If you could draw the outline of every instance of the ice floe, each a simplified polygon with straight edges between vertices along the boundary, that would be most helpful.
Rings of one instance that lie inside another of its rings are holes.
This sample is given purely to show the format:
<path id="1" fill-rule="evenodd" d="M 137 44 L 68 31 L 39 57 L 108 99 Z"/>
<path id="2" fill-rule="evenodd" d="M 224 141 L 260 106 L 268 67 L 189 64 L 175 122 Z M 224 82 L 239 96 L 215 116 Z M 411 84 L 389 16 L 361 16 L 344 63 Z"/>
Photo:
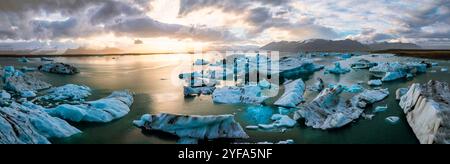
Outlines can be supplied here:
<path id="1" fill-rule="evenodd" d="M 92 91 L 90 87 L 72 84 L 66 84 L 66 85 L 54 88 L 52 88 L 48 90 L 46 95 L 39 98 L 46 101 L 61 101 L 65 100 L 72 101 L 78 101 L 83 100 L 89 96 L 90 96 Z"/>
<path id="2" fill-rule="evenodd" d="M 285 90 L 283 94 L 274 104 L 275 105 L 285 107 L 293 108 L 297 106 L 299 104 L 304 101 L 303 95 L 305 91 L 305 84 L 302 79 L 297 79 L 297 80 L 290 82 L 284 85 L 285 86 Z"/>
<path id="3" fill-rule="evenodd" d="M 351 64 L 351 68 L 356 69 L 368 69 L 373 67 L 377 65 L 377 63 L 373 63 L 368 60 L 364 59 L 361 59 L 356 62 Z"/>
<path id="4" fill-rule="evenodd" d="M 406 115 L 406 119 L 421 144 L 446 144 L 450 143 L 450 133 L 448 119 L 450 115 L 450 90 L 447 83 L 432 80 L 424 84 L 415 83 L 410 86 L 408 92 L 402 96 L 399 104 Z"/>
<path id="5" fill-rule="evenodd" d="M 145 114 L 138 120 L 133 121 L 134 125 L 141 128 L 145 130 L 155 130 L 162 131 L 173 134 L 177 136 L 181 139 L 189 138 L 191 142 L 196 139 L 197 140 L 210 139 L 229 138 L 236 139 L 245 138 L 249 138 L 239 123 L 236 122 L 233 115 L 214 115 L 208 116 L 186 115 L 180 115 L 164 113 L 153 115 Z"/>
<path id="6" fill-rule="evenodd" d="M 215 89 L 212 95 L 213 100 L 215 103 L 232 104 L 240 104 L 238 103 L 247 104 L 260 104 L 265 100 L 269 97 L 267 97 L 262 95 L 261 91 L 262 91 L 260 87 L 258 86 L 248 85 L 242 87 L 230 86 L 226 87 L 218 88 Z"/>
<path id="7" fill-rule="evenodd" d="M 395 116 L 389 116 L 391 117 L 387 117 L 385 120 L 389 123 L 393 125 L 398 123 L 400 119 L 399 117 Z"/>
<path id="8" fill-rule="evenodd" d="M 373 73 L 375 76 L 382 77 L 382 81 L 391 81 L 403 78 L 410 78 L 414 77 L 417 73 L 425 73 L 427 69 L 427 65 L 422 63 L 412 62 L 407 63 L 405 64 L 397 62 L 381 62 L 376 66 L 371 68 L 369 71 Z"/>
<path id="9" fill-rule="evenodd" d="M 373 112 L 376 113 L 384 112 L 388 109 L 387 105 L 385 106 L 377 106 L 374 110 Z"/>
<path id="10" fill-rule="evenodd" d="M 130 111 L 130 107 L 133 102 L 133 94 L 128 91 L 116 91 L 112 93 L 112 94 L 105 98 L 94 101 L 90 101 L 77 105 L 73 105 L 65 104 L 46 110 L 50 115 L 74 122 L 109 122 L 116 119 L 120 118 L 126 115 Z"/>
<path id="11" fill-rule="evenodd" d="M 25 97 L 32 97 L 36 96 L 36 92 L 40 90 L 46 89 L 51 87 L 51 85 L 38 79 L 37 74 L 33 73 L 24 73 L 15 69 L 15 68 L 11 66 L 8 66 L 3 69 L 3 77 L 2 77 L 4 84 L 4 89 L 10 91 L 14 92 Z"/>
<path id="12" fill-rule="evenodd" d="M 79 73 L 79 70 L 75 67 L 71 65 L 63 63 L 46 63 L 48 64 L 44 64 L 38 67 L 39 70 L 45 72 L 58 74 L 73 75 Z"/>
<path id="13" fill-rule="evenodd" d="M 326 72 L 334 74 L 345 74 L 350 72 L 350 69 L 346 68 L 343 68 L 340 63 L 341 62 L 336 62 L 335 61 L 334 66 L 333 68 L 328 68 L 327 67 Z"/>
<path id="14" fill-rule="evenodd" d="M 16 103 L 12 103 L 9 107 L 0 107 L 0 144 L 50 144 L 49 138 L 61 138 L 68 137 L 81 132 L 77 129 L 69 124 L 65 121 L 55 117 L 50 116 L 39 107 L 28 102 L 27 106 Z"/>
<path id="15" fill-rule="evenodd" d="M 370 80 L 368 81 L 368 85 L 373 86 L 381 86 L 382 85 L 382 81 L 378 79 L 376 80 Z"/>
<path id="16" fill-rule="evenodd" d="M 272 70 L 276 72 L 272 72 L 275 73 L 280 73 L 281 77 L 289 77 L 293 75 L 295 75 L 303 73 L 312 73 L 319 70 L 323 69 L 325 67 L 322 65 L 316 65 L 313 60 L 304 58 L 300 58 L 284 57 L 283 58 L 279 60 L 279 70 Z"/>

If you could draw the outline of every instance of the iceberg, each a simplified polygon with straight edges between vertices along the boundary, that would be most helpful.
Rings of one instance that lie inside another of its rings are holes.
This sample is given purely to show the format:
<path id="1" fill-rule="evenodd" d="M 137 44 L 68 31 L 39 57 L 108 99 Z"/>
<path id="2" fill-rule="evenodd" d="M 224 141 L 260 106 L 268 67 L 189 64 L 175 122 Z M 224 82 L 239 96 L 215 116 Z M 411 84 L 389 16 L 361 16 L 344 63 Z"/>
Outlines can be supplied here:
<path id="1" fill-rule="evenodd" d="M 0 99 L 11 99 L 11 96 L 8 92 L 4 90 L 0 90 Z"/>
<path id="2" fill-rule="evenodd" d="M 51 87 L 51 85 L 38 79 L 37 74 L 33 73 L 24 73 L 20 71 L 15 70 L 13 66 L 8 66 L 3 69 L 3 79 L 5 84 L 4 89 L 10 91 L 17 93 L 22 96 L 27 97 L 35 97 L 37 91 L 49 88 Z"/>
<path id="3" fill-rule="evenodd" d="M 215 115 L 207 116 L 185 115 L 180 115 L 164 113 L 153 115 L 145 114 L 138 120 L 133 121 L 134 125 L 141 128 L 145 130 L 156 130 L 165 132 L 173 134 L 177 136 L 181 139 L 185 139 L 187 138 L 199 140 L 208 139 L 230 138 L 232 139 L 249 138 L 239 123 L 236 122 L 233 115 Z"/>
<path id="4" fill-rule="evenodd" d="M 272 85 L 270 82 L 265 79 L 260 81 L 259 80 L 258 86 L 262 89 L 269 89 Z"/>
<path id="5" fill-rule="evenodd" d="M 378 106 L 374 109 L 374 113 L 377 113 L 384 112 L 388 109 L 387 105 L 385 106 Z"/>
<path id="6" fill-rule="evenodd" d="M 425 73 L 427 68 L 428 68 L 426 64 L 414 62 L 410 62 L 405 64 L 397 62 L 382 62 L 377 64 L 377 66 L 373 67 L 368 71 L 372 72 L 375 76 L 380 77 L 382 77 L 382 81 L 391 81 L 403 78 L 411 78 L 415 76 L 415 74 L 420 73 Z"/>
<path id="7" fill-rule="evenodd" d="M 23 105 L 14 102 L 8 107 L 0 107 L 0 144 L 50 144 L 49 138 L 60 138 L 69 137 L 75 134 L 81 133 L 81 131 L 72 126 L 65 121 L 55 117 L 52 117 L 42 110 L 41 111 L 42 107 L 27 102 Z"/>
<path id="8" fill-rule="evenodd" d="M 384 99 L 389 94 L 387 89 L 383 90 L 367 90 L 354 96 L 349 99 L 343 99 L 339 96 L 344 90 L 344 86 L 338 85 L 333 88 L 327 88 L 322 91 L 315 99 L 303 106 L 298 110 L 294 113 L 294 119 L 297 120 L 304 119 L 306 125 L 317 129 L 327 129 L 338 128 L 346 125 L 356 119 L 359 118 L 367 104 L 372 104 L 376 102 Z"/>
<path id="9" fill-rule="evenodd" d="M 448 72 L 448 68 L 441 68 L 441 72 Z"/>
<path id="10" fill-rule="evenodd" d="M 196 95 L 198 96 L 203 94 L 204 95 L 209 95 L 213 93 L 215 89 L 215 87 L 203 86 L 205 87 L 194 87 L 184 86 L 184 96 L 186 97 L 190 96 L 194 96 Z"/>
<path id="11" fill-rule="evenodd" d="M 400 119 L 399 117 L 395 116 L 389 116 L 391 117 L 387 117 L 385 120 L 389 123 L 393 125 L 396 124 L 397 124 Z"/>
<path id="12" fill-rule="evenodd" d="M 99 100 L 86 102 L 79 105 L 72 105 L 66 104 L 60 105 L 54 108 L 49 109 L 45 110 L 52 116 L 75 122 L 98 122 L 105 123 L 122 117 L 126 115 L 130 111 L 130 107 L 134 101 L 132 93 L 128 91 L 116 91 L 107 97 Z"/>
<path id="13" fill-rule="evenodd" d="M 377 63 L 373 63 L 368 60 L 364 59 L 361 59 L 356 62 L 351 64 L 351 68 L 356 69 L 368 69 L 373 67 L 377 65 Z"/>
<path id="14" fill-rule="evenodd" d="M 18 61 L 23 63 L 27 63 L 31 61 L 30 60 L 24 57 L 20 58 L 19 57 Z"/>
<path id="15" fill-rule="evenodd" d="M 42 100 L 49 101 L 61 101 L 65 100 L 72 101 L 78 101 L 83 100 L 89 96 L 91 95 L 91 91 L 92 91 L 89 87 L 72 84 L 66 84 L 66 85 L 54 88 L 49 89 L 47 92 L 48 94 L 39 98 Z"/>
<path id="16" fill-rule="evenodd" d="M 317 78 L 317 82 L 315 83 L 313 87 L 309 87 L 309 90 L 318 92 L 322 91 L 325 87 L 324 81 L 320 78 Z"/>
<path id="17" fill-rule="evenodd" d="M 346 68 L 342 68 L 340 63 L 338 62 L 333 63 L 335 64 L 334 66 L 336 67 L 332 68 L 328 68 L 326 71 L 326 72 L 336 74 L 345 74 L 351 71 L 349 70 L 351 69 Z"/>
<path id="18" fill-rule="evenodd" d="M 248 86 L 240 87 L 233 86 L 218 88 L 216 88 L 212 95 L 214 103 L 233 104 L 260 104 L 269 97 L 262 96 L 261 89 L 260 87 L 256 86 L 246 85 Z"/>
<path id="19" fill-rule="evenodd" d="M 368 85 L 373 86 L 381 86 L 382 85 L 382 81 L 380 80 L 370 80 L 369 82 L 368 80 Z"/>
<path id="20" fill-rule="evenodd" d="M 270 130 L 270 129 L 281 128 L 290 128 L 294 127 L 297 123 L 297 121 L 290 118 L 289 116 L 280 114 L 274 114 L 273 116 L 272 114 L 271 120 L 274 121 L 273 123 L 269 124 L 258 124 L 258 128 Z"/>
<path id="21" fill-rule="evenodd" d="M 424 84 L 415 83 L 410 86 L 408 92 L 401 97 L 399 104 L 406 115 L 406 119 L 421 144 L 446 144 L 450 143 L 450 132 L 448 124 L 448 119 L 450 115 L 450 90 L 447 82 L 442 82 L 431 80 L 428 83 Z"/>
<path id="22" fill-rule="evenodd" d="M 400 100 L 402 96 L 406 94 L 407 93 L 409 89 L 407 88 L 400 88 L 396 90 L 396 100 Z"/>
<path id="23" fill-rule="evenodd" d="M 311 73 L 320 70 L 324 68 L 324 66 L 320 65 L 316 65 L 311 59 L 301 58 L 301 59 L 290 57 L 284 57 L 279 60 L 279 70 L 272 70 L 274 74 L 275 73 L 280 73 L 280 77 L 284 77 L 285 78 L 289 77 L 293 75 Z"/>
<path id="24" fill-rule="evenodd" d="M 57 74 L 72 75 L 79 73 L 79 70 L 75 67 L 71 65 L 63 63 L 47 63 L 49 64 L 45 64 L 38 67 L 39 70 L 45 72 Z"/>
<path id="25" fill-rule="evenodd" d="M 283 94 L 274 104 L 274 105 L 291 108 L 294 108 L 299 104 L 304 101 L 303 95 L 305 91 L 305 84 L 302 79 L 298 79 L 296 80 L 285 84 L 285 90 Z"/>
<path id="26" fill-rule="evenodd" d="M 387 81 L 392 81 L 403 78 L 407 76 L 407 73 L 405 72 L 386 72 L 385 76 L 382 79 L 382 81 L 386 82 Z"/>
<path id="27" fill-rule="evenodd" d="M 21 71 L 26 72 L 32 72 L 38 70 L 36 68 L 32 68 L 24 66 L 24 67 L 21 68 Z"/>
<path id="28" fill-rule="evenodd" d="M 41 59 L 40 57 L 41 61 L 50 61 L 50 62 L 54 61 L 54 59 L 46 57 L 41 57 Z"/>
<path id="29" fill-rule="evenodd" d="M 209 62 L 203 59 L 197 59 L 194 63 L 194 65 L 208 65 L 209 63 Z"/>

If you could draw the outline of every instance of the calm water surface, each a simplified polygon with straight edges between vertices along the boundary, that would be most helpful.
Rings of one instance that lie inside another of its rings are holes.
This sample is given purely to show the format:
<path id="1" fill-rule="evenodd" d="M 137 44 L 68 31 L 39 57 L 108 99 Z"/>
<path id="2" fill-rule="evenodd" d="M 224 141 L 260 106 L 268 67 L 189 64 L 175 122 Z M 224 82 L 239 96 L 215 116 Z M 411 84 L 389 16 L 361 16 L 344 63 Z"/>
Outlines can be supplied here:
<path id="1" fill-rule="evenodd" d="M 224 114 L 236 114 L 235 118 L 243 127 L 260 123 L 269 123 L 270 116 L 274 113 L 278 113 L 278 108 L 272 106 L 232 105 L 214 104 L 210 95 L 184 99 L 182 86 L 172 85 L 173 70 L 182 63 L 187 55 L 145 55 L 141 56 L 75 57 L 66 58 L 62 57 L 56 58 L 57 61 L 73 64 L 79 68 L 82 73 L 72 76 L 67 76 L 44 74 L 42 78 L 55 86 L 59 86 L 69 83 L 87 85 L 93 89 L 93 95 L 87 100 L 94 100 L 107 96 L 115 90 L 128 89 L 136 93 L 134 103 L 129 114 L 122 118 L 106 124 L 95 124 L 89 123 L 73 124 L 84 132 L 69 138 L 53 140 L 54 143 L 128 143 L 132 144 L 149 143 L 165 144 L 176 143 L 177 137 L 163 133 L 153 132 L 144 132 L 132 125 L 132 121 L 147 113 L 154 114 L 164 112 L 182 114 L 211 115 Z M 297 143 L 305 144 L 314 143 L 392 143 L 418 144 L 418 142 L 412 131 L 407 124 L 403 114 L 395 98 L 395 90 L 400 87 L 406 87 L 413 83 L 424 83 L 431 79 L 450 82 L 449 72 L 440 72 L 441 67 L 450 67 L 450 62 L 443 60 L 429 60 L 439 63 L 439 67 L 433 67 L 425 74 L 420 74 L 412 80 L 402 80 L 384 83 L 383 88 L 389 88 L 390 96 L 382 102 L 377 103 L 373 106 L 388 105 L 388 111 L 378 114 L 371 120 L 360 119 L 343 128 L 327 131 L 317 130 L 300 125 L 283 133 L 262 131 L 246 130 L 251 139 L 237 140 L 237 142 L 258 142 L 265 141 L 276 142 L 281 140 L 292 139 Z M 327 83 L 350 85 L 360 81 L 366 82 L 372 78 L 368 70 L 353 70 L 350 74 L 340 75 L 324 74 L 322 70 L 309 75 L 299 75 L 298 77 L 303 79 L 308 86 L 316 82 L 316 78 L 320 77 Z M 374 57 L 366 55 L 342 61 L 342 65 L 346 66 L 360 58 L 364 58 L 373 62 L 378 61 L 419 61 L 424 59 L 397 57 Z M 0 66 L 13 65 L 17 67 L 25 66 L 38 66 L 41 62 L 38 58 L 32 59 L 30 63 L 19 63 L 16 58 L 0 58 Z M 338 59 L 334 57 L 315 58 L 317 63 L 329 66 Z M 402 119 L 398 124 L 392 125 L 386 122 L 385 118 L 391 116 L 398 116 Z M 316 97 L 317 93 L 306 91 L 305 98 L 309 101 Z M 372 88 L 363 83 L 364 88 Z M 370 113 L 372 109 L 367 109 L 365 113 Z"/>

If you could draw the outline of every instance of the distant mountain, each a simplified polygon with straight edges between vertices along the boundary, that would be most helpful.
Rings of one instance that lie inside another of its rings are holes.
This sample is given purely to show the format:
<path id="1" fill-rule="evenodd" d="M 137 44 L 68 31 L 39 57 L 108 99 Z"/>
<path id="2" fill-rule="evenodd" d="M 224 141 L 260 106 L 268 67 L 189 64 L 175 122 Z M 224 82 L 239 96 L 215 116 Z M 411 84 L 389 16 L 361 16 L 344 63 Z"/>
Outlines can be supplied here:
<path id="1" fill-rule="evenodd" d="M 380 42 L 382 43 L 378 43 L 368 44 L 368 45 L 372 51 L 386 50 L 391 49 L 400 49 L 404 50 L 411 49 L 421 49 L 421 47 L 415 44 L 411 43 L 396 43 Z"/>
<path id="2" fill-rule="evenodd" d="M 76 55 L 79 54 L 119 54 L 124 52 L 120 49 L 116 48 L 107 47 L 103 49 L 98 50 L 85 48 L 86 47 L 80 47 L 76 49 L 67 49 L 65 53 L 64 54 Z"/>
<path id="3" fill-rule="evenodd" d="M 369 44 L 363 44 L 357 41 L 352 40 L 348 39 L 344 40 L 338 40 L 332 41 L 334 40 L 315 39 L 311 39 L 300 42 L 295 41 L 291 42 L 286 41 L 276 42 L 272 42 L 260 48 L 263 50 L 268 50 L 284 52 L 361 52 L 375 50 L 398 49 L 421 49 L 421 47 L 411 43 L 386 43 L 388 42 Z"/>
<path id="4" fill-rule="evenodd" d="M 332 41 L 334 40 L 314 39 L 309 39 L 311 40 L 306 40 L 302 42 L 289 42 L 285 41 L 277 42 L 273 42 L 260 48 L 266 50 L 272 50 L 284 52 L 319 52 L 317 51 L 324 52 L 349 52 L 368 51 L 369 47 L 357 41 L 350 40 L 348 39 L 344 40 L 340 40 Z"/>

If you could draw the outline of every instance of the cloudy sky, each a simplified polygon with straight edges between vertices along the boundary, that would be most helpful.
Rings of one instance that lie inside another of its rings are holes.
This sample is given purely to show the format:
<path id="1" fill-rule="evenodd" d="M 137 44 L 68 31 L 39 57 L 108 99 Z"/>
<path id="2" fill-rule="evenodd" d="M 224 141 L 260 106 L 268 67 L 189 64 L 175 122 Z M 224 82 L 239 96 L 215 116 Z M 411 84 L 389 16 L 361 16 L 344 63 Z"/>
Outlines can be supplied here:
<path id="1" fill-rule="evenodd" d="M 261 46 L 270 42 L 283 40 L 296 41 L 314 38 L 333 39 L 354 39 L 363 42 L 398 41 L 416 43 L 423 47 L 434 48 L 450 47 L 450 0 L 400 0 L 396 1 L 384 0 L 328 0 L 324 1 L 310 0 L 2 0 L 0 4 L 0 51 L 13 50 L 27 50 L 35 52 L 47 51 L 61 53 L 70 48 L 91 49 L 120 49 L 124 52 L 168 52 L 189 50 L 195 47 L 213 48 L 234 47 L 246 47 Z"/>

